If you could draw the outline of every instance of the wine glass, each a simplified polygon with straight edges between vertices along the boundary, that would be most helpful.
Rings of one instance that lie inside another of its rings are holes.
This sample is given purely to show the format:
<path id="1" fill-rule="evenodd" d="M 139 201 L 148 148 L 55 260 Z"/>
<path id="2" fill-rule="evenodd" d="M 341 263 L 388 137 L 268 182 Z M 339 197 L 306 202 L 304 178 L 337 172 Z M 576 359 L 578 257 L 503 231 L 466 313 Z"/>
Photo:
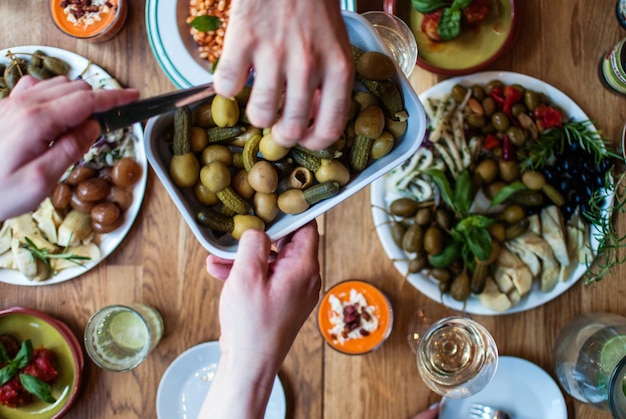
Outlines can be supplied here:
<path id="1" fill-rule="evenodd" d="M 486 328 L 462 313 L 457 312 L 438 320 L 432 320 L 424 309 L 418 309 L 415 313 L 411 322 L 409 334 L 409 345 L 415 349 L 418 372 L 427 386 L 436 393 L 451 398 L 461 398 L 468 397 L 481 391 L 492 379 L 497 369 L 498 355 L 496 343 Z"/>

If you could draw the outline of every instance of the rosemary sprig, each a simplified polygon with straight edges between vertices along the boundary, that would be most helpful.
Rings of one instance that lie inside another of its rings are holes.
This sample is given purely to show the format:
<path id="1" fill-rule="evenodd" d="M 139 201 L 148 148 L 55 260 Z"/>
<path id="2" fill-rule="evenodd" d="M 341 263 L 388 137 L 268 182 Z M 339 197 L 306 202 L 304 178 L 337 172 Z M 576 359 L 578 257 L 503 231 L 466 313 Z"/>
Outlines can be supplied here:
<path id="1" fill-rule="evenodd" d="M 31 239 L 25 236 L 24 238 L 25 244 L 24 248 L 30 252 L 32 256 L 42 261 L 51 272 L 52 270 L 51 259 L 65 259 L 79 266 L 85 266 L 81 261 L 84 260 L 89 260 L 92 258 L 85 256 L 81 256 L 74 253 L 67 253 L 67 249 L 66 247 L 62 253 L 52 253 L 47 249 L 37 247 Z"/>

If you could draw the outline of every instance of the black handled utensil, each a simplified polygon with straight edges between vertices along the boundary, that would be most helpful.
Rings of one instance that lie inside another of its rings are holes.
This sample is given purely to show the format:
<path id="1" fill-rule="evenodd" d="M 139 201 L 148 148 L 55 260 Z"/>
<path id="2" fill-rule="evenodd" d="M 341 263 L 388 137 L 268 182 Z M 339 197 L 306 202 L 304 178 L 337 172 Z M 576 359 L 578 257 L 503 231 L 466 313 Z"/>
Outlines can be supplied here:
<path id="1" fill-rule="evenodd" d="M 187 105 L 191 105 L 206 99 L 215 94 L 215 91 L 212 84 L 206 84 L 172 92 L 141 100 L 128 104 L 116 107 L 108 111 L 92 115 L 99 123 L 103 133 L 107 133 L 145 120 L 151 117 L 168 112 Z"/>

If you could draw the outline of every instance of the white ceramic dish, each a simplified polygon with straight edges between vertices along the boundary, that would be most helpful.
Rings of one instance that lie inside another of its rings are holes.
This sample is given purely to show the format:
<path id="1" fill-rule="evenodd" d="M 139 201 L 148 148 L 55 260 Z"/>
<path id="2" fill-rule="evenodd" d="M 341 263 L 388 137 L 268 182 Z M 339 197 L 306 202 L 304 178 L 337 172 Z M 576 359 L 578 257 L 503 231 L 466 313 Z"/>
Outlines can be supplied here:
<path id="1" fill-rule="evenodd" d="M 557 384 L 548 373 L 534 363 L 520 358 L 508 356 L 500 356 L 497 371 L 490 383 L 480 392 L 472 396 L 461 399 L 443 398 L 439 414 L 439 419 L 455 419 L 466 417 L 471 403 L 482 403 L 506 411 L 514 419 L 534 419 L 538 418 L 567 419 L 567 409 L 563 395 Z"/>
<path id="2" fill-rule="evenodd" d="M 173 1 L 169 0 L 146 0 L 145 19 L 148 37 L 152 50 L 161 68 L 173 84 L 178 88 L 184 88 L 211 82 L 212 76 L 209 63 L 197 57 L 197 46 L 191 37 L 186 19 L 189 8 L 188 0 Z M 339 0 L 342 9 L 356 11 L 356 5 L 355 0 Z"/>
<path id="3" fill-rule="evenodd" d="M 126 212 L 124 223 L 115 231 L 104 235 L 100 245 L 101 259 L 86 261 L 83 267 L 68 268 L 47 280 L 39 282 L 29 280 L 18 271 L 6 269 L 0 269 L 0 282 L 10 283 L 15 285 L 34 286 L 50 285 L 72 279 L 83 274 L 96 266 L 112 253 L 122 242 L 130 230 L 140 210 L 145 192 L 147 183 L 148 162 L 143 145 L 143 130 L 141 124 L 135 124 L 132 130 L 136 138 L 135 145 L 136 159 L 142 167 L 142 177 L 133 190 L 133 202 Z M 82 78 L 92 85 L 96 89 L 102 88 L 107 89 L 121 88 L 119 84 L 112 76 L 99 66 L 92 63 L 86 58 L 69 51 L 57 48 L 44 46 L 17 46 L 0 51 L 0 62 L 8 62 L 6 55 L 7 51 L 30 53 L 39 50 L 48 55 L 60 58 L 67 62 L 71 68 L 68 78 L 75 78 L 82 74 Z"/>
<path id="4" fill-rule="evenodd" d="M 580 107 L 562 92 L 549 84 L 529 76 L 510 72 L 484 72 L 471 75 L 455 77 L 444 81 L 432 87 L 418 96 L 423 103 L 428 98 L 441 97 L 450 92 L 451 88 L 458 83 L 466 85 L 475 84 L 485 84 L 492 80 L 498 79 L 507 84 L 518 83 L 527 88 L 544 93 L 550 97 L 551 101 L 559 106 L 569 118 L 580 121 L 590 119 Z M 379 208 L 388 208 L 389 204 L 401 195 L 387 187 L 387 175 L 373 182 L 371 189 L 371 199 L 373 219 L 376 226 L 378 235 L 389 258 L 395 261 L 394 266 L 404 275 L 408 270 L 407 255 L 395 245 L 391 233 L 390 216 Z M 534 282 L 533 289 L 518 304 L 503 312 L 499 312 L 488 309 L 482 305 L 474 295 L 469 298 L 465 307 L 465 311 L 472 314 L 489 315 L 507 314 L 528 310 L 546 303 L 562 294 L 577 282 L 583 275 L 587 267 L 581 263 L 568 280 L 559 282 L 554 289 L 546 293 L 540 291 L 538 281 Z M 437 281 L 419 273 L 408 275 L 407 280 L 421 292 L 430 298 L 456 310 L 463 311 L 464 307 L 463 302 L 456 301 L 448 293 L 441 297 Z M 596 250 L 597 240 L 592 236 L 592 247 Z M 589 129 L 596 131 L 592 124 Z"/>
<path id="5" fill-rule="evenodd" d="M 219 361 L 221 354 L 218 341 L 210 341 L 195 346 L 180 354 L 170 365 L 163 374 L 157 391 L 156 402 L 157 418 L 162 419 L 184 419 L 197 417 L 205 397 L 212 383 Z M 277 375 L 265 413 L 265 419 L 284 419 L 286 414 L 286 400 L 281 381 Z"/>
<path id="6" fill-rule="evenodd" d="M 398 70 L 397 81 L 401 87 L 406 111 L 409 115 L 407 131 L 397 142 L 393 150 L 385 157 L 375 161 L 351 181 L 335 196 L 314 205 L 303 213 L 295 215 L 280 215 L 267 230 L 269 237 L 273 241 L 285 236 L 322 214 L 368 185 L 403 162 L 417 150 L 424 136 L 426 123 L 424 110 L 406 77 Z M 195 236 L 208 251 L 220 257 L 233 259 L 237 250 L 237 242 L 227 235 L 223 238 L 216 238 L 210 230 L 202 227 L 195 221 L 195 215 L 201 207 L 190 188 L 178 188 L 171 180 L 168 169 L 171 154 L 167 143 L 161 139 L 163 131 L 173 125 L 173 114 L 169 113 L 149 120 L 144 135 L 146 152 L 151 165 L 185 219 Z M 373 28 L 365 18 L 353 12 L 344 11 L 343 14 L 352 44 L 364 50 L 387 51 Z"/>

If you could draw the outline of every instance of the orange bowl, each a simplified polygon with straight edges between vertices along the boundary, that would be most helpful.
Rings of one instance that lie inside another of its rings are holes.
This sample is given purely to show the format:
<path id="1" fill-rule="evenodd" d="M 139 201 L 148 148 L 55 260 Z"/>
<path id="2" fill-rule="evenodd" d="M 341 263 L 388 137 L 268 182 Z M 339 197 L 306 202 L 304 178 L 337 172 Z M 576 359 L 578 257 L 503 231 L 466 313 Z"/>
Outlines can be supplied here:
<path id="1" fill-rule="evenodd" d="M 393 322 L 393 312 L 391 304 L 385 294 L 369 282 L 357 280 L 348 280 L 339 283 L 330 288 L 320 303 L 318 310 L 318 325 L 320 332 L 330 347 L 346 354 L 362 354 L 370 352 L 380 347 L 386 340 L 391 333 Z M 336 326 L 331 319 L 339 317 L 343 317 L 343 313 L 339 314 L 334 308 L 330 297 L 335 296 L 342 305 L 350 304 L 355 292 L 365 298 L 368 309 L 368 313 L 376 317 L 378 325 L 375 329 L 368 332 L 360 332 L 366 328 L 361 325 L 356 329 L 358 336 L 343 340 L 333 330 Z"/>
<path id="2" fill-rule="evenodd" d="M 77 397 L 81 386 L 84 358 L 81 346 L 76 337 L 67 325 L 45 313 L 29 308 L 17 307 L 0 310 L 0 335 L 7 334 L 21 342 L 27 339 L 31 340 L 34 348 L 42 346 L 52 351 L 56 358 L 55 366 L 59 372 L 56 382 L 51 386 L 52 394 L 57 400 L 54 404 L 48 404 L 38 399 L 24 407 L 14 408 L 0 405 L 0 417 L 18 419 L 54 419 L 62 417 L 71 408 Z"/>
<path id="3" fill-rule="evenodd" d="M 510 48 L 516 38 L 518 29 L 518 15 L 515 0 L 491 0 L 491 6 L 490 13 L 484 21 L 475 28 L 463 30 L 460 36 L 449 41 L 441 42 L 431 41 L 421 29 L 424 16 L 413 8 L 410 0 L 383 0 L 383 7 L 386 12 L 397 15 L 411 28 L 418 44 L 419 55 L 417 61 L 417 65 L 431 72 L 448 76 L 474 73 L 488 66 Z"/>
<path id="4" fill-rule="evenodd" d="M 121 30 L 126 20 L 128 11 L 128 4 L 127 0 L 109 0 L 106 2 L 113 6 L 108 12 L 97 12 L 96 18 L 90 18 L 88 24 L 73 22 L 74 17 L 65 13 L 65 8 L 62 4 L 62 0 L 49 0 L 49 8 L 51 17 L 57 28 L 65 34 L 74 38 L 94 42 L 102 42 L 111 39 Z"/>

